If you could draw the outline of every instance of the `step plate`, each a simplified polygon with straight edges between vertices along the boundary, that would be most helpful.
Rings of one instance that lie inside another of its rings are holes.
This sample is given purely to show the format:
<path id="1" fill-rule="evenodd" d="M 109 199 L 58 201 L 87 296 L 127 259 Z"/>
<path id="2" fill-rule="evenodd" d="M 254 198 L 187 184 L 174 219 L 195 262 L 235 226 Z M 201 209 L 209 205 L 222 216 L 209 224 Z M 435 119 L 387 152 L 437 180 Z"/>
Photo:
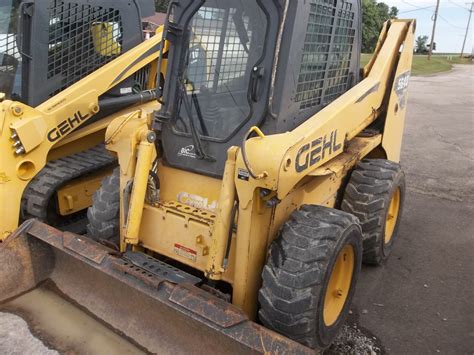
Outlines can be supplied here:
<path id="1" fill-rule="evenodd" d="M 140 279 L 147 278 L 150 273 L 162 280 L 165 280 L 177 284 L 186 284 L 195 285 L 201 282 L 201 279 L 184 271 L 174 267 L 166 263 L 156 259 L 146 254 L 139 252 L 126 252 L 123 257 L 125 270 L 122 268 L 123 271 L 130 269 L 130 274 L 134 274 L 136 276 L 141 275 Z"/>

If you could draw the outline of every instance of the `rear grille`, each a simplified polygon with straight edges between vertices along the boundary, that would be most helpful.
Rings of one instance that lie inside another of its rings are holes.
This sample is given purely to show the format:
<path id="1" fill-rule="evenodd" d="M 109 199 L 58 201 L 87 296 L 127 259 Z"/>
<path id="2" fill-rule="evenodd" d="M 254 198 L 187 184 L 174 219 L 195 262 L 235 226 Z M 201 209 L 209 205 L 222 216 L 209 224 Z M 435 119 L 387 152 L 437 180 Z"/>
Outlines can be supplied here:
<path id="1" fill-rule="evenodd" d="M 356 31 L 354 21 L 355 15 L 351 3 L 335 0 L 310 0 L 310 10 L 297 88 L 296 101 L 300 103 L 300 110 L 319 106 L 331 102 L 347 90 L 348 85 L 352 51 Z"/>
<path id="2" fill-rule="evenodd" d="M 327 76 L 328 80 L 327 87 L 325 94 L 325 101 L 330 102 L 334 100 L 347 90 L 350 79 L 349 75 L 353 46 L 355 37 L 354 18 L 355 14 L 352 10 L 352 3 L 342 2 L 342 8 L 338 10 L 337 24 L 335 32 L 334 41 L 329 59 Z"/>
<path id="3" fill-rule="evenodd" d="M 66 3 L 60 0 L 52 0 L 50 4 L 49 45 L 47 79 L 60 78 L 60 87 L 49 94 L 50 97 L 65 89 L 109 62 L 118 56 L 122 50 L 122 36 L 123 30 L 119 10 L 68 2 Z"/>

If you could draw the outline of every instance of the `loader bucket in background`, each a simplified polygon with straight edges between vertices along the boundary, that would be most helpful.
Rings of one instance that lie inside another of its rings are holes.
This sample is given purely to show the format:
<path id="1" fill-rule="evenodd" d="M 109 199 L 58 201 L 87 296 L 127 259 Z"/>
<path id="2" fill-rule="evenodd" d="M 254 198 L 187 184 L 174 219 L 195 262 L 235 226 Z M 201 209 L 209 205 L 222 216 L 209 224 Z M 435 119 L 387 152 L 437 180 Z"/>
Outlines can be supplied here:
<path id="1" fill-rule="evenodd" d="M 43 281 L 51 280 L 59 291 L 119 333 L 153 353 L 207 353 L 211 352 L 226 353 L 314 353 L 314 351 L 263 327 L 249 320 L 244 313 L 232 305 L 195 286 L 197 278 L 185 273 L 175 275 L 176 284 L 163 276 L 167 274 L 150 273 L 150 269 L 140 267 L 125 256 L 119 255 L 114 251 L 85 237 L 57 230 L 37 221 L 27 221 L 0 246 L 0 303 L 29 291 Z"/>

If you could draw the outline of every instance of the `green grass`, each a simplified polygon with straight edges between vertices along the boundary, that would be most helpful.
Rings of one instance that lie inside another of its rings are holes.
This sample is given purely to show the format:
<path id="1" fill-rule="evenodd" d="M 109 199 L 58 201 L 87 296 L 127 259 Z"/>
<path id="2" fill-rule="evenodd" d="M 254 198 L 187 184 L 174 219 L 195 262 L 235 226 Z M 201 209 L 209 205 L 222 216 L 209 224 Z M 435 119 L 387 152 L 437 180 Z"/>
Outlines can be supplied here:
<path id="1" fill-rule="evenodd" d="M 412 74 L 416 76 L 419 75 L 426 75 L 438 73 L 447 71 L 451 70 L 453 64 L 472 64 L 471 60 L 467 58 L 460 58 L 458 54 L 452 55 L 433 55 L 429 62 L 426 55 L 415 55 L 413 59 Z M 371 57 L 371 54 L 362 54 L 361 61 L 361 65 L 363 66 L 368 63 Z"/>

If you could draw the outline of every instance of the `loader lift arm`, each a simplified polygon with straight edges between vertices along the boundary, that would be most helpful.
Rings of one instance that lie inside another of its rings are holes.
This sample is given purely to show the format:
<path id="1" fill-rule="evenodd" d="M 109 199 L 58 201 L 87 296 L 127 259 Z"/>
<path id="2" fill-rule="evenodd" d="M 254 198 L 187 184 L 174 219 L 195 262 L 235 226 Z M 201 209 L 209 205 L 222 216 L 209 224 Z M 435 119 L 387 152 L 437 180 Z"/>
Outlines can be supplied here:
<path id="1" fill-rule="evenodd" d="M 1 99 L 0 106 L 0 149 L 2 156 L 0 163 L 0 232 L 0 240 L 5 239 L 18 225 L 21 197 L 28 183 L 45 165 L 49 151 L 69 134 L 85 124 L 100 110 L 100 96 L 150 63 L 156 62 L 162 42 L 162 28 L 155 36 L 132 49 L 42 104 L 34 108 L 19 102 Z"/>

